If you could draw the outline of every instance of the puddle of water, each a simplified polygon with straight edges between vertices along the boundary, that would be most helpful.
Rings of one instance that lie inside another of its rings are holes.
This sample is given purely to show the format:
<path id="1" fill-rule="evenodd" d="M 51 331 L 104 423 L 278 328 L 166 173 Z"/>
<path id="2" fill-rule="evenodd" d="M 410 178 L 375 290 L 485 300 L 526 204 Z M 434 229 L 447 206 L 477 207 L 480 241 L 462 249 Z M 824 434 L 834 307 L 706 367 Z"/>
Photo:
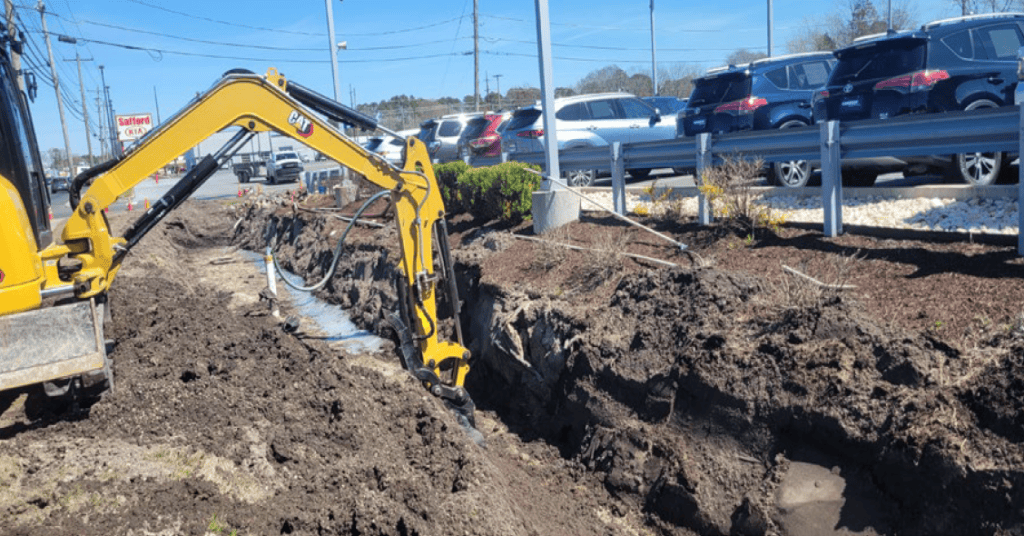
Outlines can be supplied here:
<path id="1" fill-rule="evenodd" d="M 384 340 L 372 333 L 357 327 L 351 320 L 347 313 L 339 306 L 330 304 L 318 299 L 311 293 L 293 290 L 278 278 L 277 291 L 280 299 L 288 301 L 298 312 L 304 323 L 313 321 L 325 341 L 339 344 L 349 352 L 358 353 L 376 352 L 382 349 Z M 246 259 L 254 263 L 262 275 L 266 276 L 266 264 L 262 255 L 252 252 L 240 251 Z M 306 286 L 297 275 L 281 270 L 290 281 Z"/>

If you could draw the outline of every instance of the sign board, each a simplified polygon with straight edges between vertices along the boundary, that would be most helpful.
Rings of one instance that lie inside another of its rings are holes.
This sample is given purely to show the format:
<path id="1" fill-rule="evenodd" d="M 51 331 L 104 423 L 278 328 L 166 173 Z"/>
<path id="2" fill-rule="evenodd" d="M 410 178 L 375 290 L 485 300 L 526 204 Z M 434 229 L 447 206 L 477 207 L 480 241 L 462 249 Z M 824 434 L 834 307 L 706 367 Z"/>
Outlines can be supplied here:
<path id="1" fill-rule="evenodd" d="M 131 115 L 117 115 L 116 119 L 118 134 L 118 140 L 122 142 L 127 142 L 136 140 L 142 137 L 152 129 L 153 125 L 151 114 L 135 114 Z"/>

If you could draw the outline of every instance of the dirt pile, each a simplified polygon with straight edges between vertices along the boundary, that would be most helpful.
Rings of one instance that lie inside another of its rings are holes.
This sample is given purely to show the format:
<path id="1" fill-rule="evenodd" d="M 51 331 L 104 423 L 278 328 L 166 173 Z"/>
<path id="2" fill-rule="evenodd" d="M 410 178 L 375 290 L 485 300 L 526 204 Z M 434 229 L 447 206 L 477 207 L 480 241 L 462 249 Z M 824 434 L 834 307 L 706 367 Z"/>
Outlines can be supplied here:
<path id="1" fill-rule="evenodd" d="M 670 258 L 683 267 L 651 269 L 647 262 L 617 259 L 612 267 L 596 253 L 564 252 L 516 240 L 505 231 L 480 229 L 458 220 L 454 239 L 470 348 L 479 359 L 467 383 L 479 406 L 494 412 L 524 438 L 544 440 L 600 478 L 611 495 L 646 515 L 650 527 L 669 533 L 687 528 L 706 534 L 799 534 L 825 519 L 828 533 L 844 530 L 866 534 L 995 534 L 1022 530 L 1023 452 L 1018 442 L 1021 421 L 1017 367 L 1024 337 L 1009 315 L 951 339 L 937 329 L 922 330 L 878 316 L 878 300 L 915 306 L 922 298 L 920 285 L 901 278 L 900 256 L 887 265 L 876 251 L 928 250 L 937 260 L 945 247 L 949 256 L 992 258 L 1002 253 L 972 245 L 927 244 L 844 237 L 828 248 L 778 255 L 788 238 L 768 235 L 759 250 L 748 237 L 690 226 L 674 229 L 712 265 L 703 268 L 614 224 L 611 232 L 627 237 L 609 240 L 607 221 L 580 222 L 567 231 L 578 242 Z M 819 274 L 823 263 L 858 284 L 885 273 L 889 280 L 855 291 L 830 291 L 796 276 L 772 277 L 757 269 L 780 260 Z M 328 233 L 319 214 L 277 211 L 275 219 Z M 354 268 L 366 263 L 358 258 L 365 246 L 387 249 L 392 241 L 386 232 L 359 234 Z M 295 238 L 293 266 L 324 265 L 302 236 Z M 832 478 L 843 492 L 836 498 L 796 493 L 801 485 L 821 486 Z M 356 305 L 357 315 L 371 328 L 388 298 Z M 970 277 L 970 292 L 990 293 L 996 267 Z M 731 258 L 738 244 L 747 246 L 746 259 L 757 258 L 750 271 Z M 952 305 L 972 300 L 932 281 Z M 327 300 L 347 295 L 348 278 L 338 278 Z M 975 311 L 1007 311 L 1013 304 L 984 303 Z M 789 230 L 790 244 L 807 245 L 806 232 Z M 940 267 L 918 263 L 917 273 L 942 274 Z M 1017 263 L 1007 263 L 1001 278 L 1021 272 Z M 1020 295 L 1020 284 L 1001 285 L 1009 295 Z M 283 258 L 291 258 L 290 245 L 280 246 Z M 954 276 L 971 275 L 970 263 Z M 267 218 L 250 214 L 257 227 Z M 388 281 L 374 278 L 380 290 Z M 933 311 L 922 306 L 920 318 Z"/>

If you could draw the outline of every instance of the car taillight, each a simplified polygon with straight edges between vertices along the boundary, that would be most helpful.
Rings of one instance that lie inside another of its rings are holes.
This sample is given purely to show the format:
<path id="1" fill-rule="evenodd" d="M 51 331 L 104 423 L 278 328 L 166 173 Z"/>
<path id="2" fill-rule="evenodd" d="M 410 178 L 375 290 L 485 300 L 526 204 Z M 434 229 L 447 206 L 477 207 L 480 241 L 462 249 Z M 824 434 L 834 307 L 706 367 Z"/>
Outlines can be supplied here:
<path id="1" fill-rule="evenodd" d="M 815 100 L 829 98 L 830 94 L 829 90 L 820 90 L 814 94 L 813 99 Z"/>
<path id="2" fill-rule="evenodd" d="M 917 91 L 929 88 L 940 81 L 950 78 L 949 72 L 943 70 L 925 70 L 904 75 L 881 81 L 875 84 L 874 89 L 907 89 L 911 91 Z"/>
<path id="3" fill-rule="evenodd" d="M 749 96 L 749 97 L 739 100 L 723 104 L 715 108 L 714 113 L 726 112 L 731 111 L 742 113 L 751 113 L 760 107 L 768 104 L 766 99 L 753 96 Z"/>
<path id="4" fill-rule="evenodd" d="M 544 129 L 538 129 L 536 130 L 530 130 L 524 131 L 517 133 L 517 137 L 532 139 L 538 139 L 544 135 Z"/>

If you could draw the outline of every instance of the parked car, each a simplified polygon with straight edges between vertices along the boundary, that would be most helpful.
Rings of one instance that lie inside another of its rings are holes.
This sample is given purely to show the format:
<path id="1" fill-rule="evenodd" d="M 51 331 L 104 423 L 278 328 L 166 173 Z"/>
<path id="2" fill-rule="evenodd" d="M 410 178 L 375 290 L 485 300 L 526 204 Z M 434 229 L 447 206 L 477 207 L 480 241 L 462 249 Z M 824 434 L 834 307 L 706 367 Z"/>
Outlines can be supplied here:
<path id="1" fill-rule="evenodd" d="M 682 99 L 672 96 L 650 96 L 641 98 L 643 100 L 657 109 L 661 115 L 670 115 L 675 114 L 684 108 L 688 100 L 686 97 Z"/>
<path id="2" fill-rule="evenodd" d="M 511 117 L 511 112 L 504 112 L 496 113 L 488 112 L 479 117 L 471 118 L 457 143 L 458 149 L 458 156 L 461 160 L 468 156 L 479 156 L 492 157 L 499 156 L 501 152 L 501 133 Z"/>
<path id="3" fill-rule="evenodd" d="M 690 137 L 707 132 L 716 134 L 748 130 L 763 130 L 789 128 L 810 125 L 812 121 L 811 99 L 815 90 L 824 87 L 836 61 L 831 52 L 813 52 L 760 59 L 743 65 L 722 67 L 709 70 L 705 76 L 694 81 L 694 88 L 685 108 L 677 115 L 677 135 Z M 768 176 L 769 183 L 792 187 L 804 187 L 810 179 L 814 163 L 805 160 L 771 164 Z"/>
<path id="4" fill-rule="evenodd" d="M 458 159 L 458 141 L 465 127 L 471 119 L 483 115 L 474 113 L 472 114 L 461 114 L 447 115 L 440 118 L 427 120 L 422 123 L 419 138 L 426 143 L 431 159 L 442 163 Z"/>
<path id="5" fill-rule="evenodd" d="M 1017 51 L 1024 43 L 1024 15 L 998 13 L 954 18 L 924 24 L 920 29 L 865 37 L 834 53 L 839 60 L 826 87 L 814 96 L 814 113 L 817 121 L 836 119 L 843 121 L 866 119 L 882 120 L 911 113 L 939 113 L 948 111 L 993 108 L 1013 104 L 1017 78 Z M 911 175 L 935 172 L 976 185 L 994 184 L 1002 170 L 1017 156 L 992 152 L 902 158 L 906 163 L 904 174 Z M 873 176 L 863 182 L 874 182 Z"/>
<path id="6" fill-rule="evenodd" d="M 611 142 L 632 143 L 668 139 L 675 137 L 675 127 L 672 121 L 664 119 L 655 108 L 633 95 L 626 93 L 605 93 L 559 98 L 554 101 L 559 151 L 576 148 L 608 146 Z M 518 153 L 540 152 L 544 150 L 545 141 L 541 106 L 537 104 L 520 108 L 514 112 L 502 135 L 502 150 L 509 153 L 512 158 Z M 591 184 L 597 175 L 595 170 L 564 170 L 563 174 L 571 186 L 586 186 Z M 627 169 L 633 178 L 647 177 L 651 169 Z"/>
<path id="7" fill-rule="evenodd" d="M 70 182 L 69 177 L 61 175 L 57 175 L 59 176 L 48 177 L 49 184 L 51 193 L 55 193 L 59 191 L 69 191 Z"/>
<path id="8" fill-rule="evenodd" d="M 403 153 L 405 146 L 405 140 L 389 135 L 379 136 L 371 137 L 363 146 L 367 151 L 379 154 L 392 164 L 400 167 L 404 161 Z"/>

